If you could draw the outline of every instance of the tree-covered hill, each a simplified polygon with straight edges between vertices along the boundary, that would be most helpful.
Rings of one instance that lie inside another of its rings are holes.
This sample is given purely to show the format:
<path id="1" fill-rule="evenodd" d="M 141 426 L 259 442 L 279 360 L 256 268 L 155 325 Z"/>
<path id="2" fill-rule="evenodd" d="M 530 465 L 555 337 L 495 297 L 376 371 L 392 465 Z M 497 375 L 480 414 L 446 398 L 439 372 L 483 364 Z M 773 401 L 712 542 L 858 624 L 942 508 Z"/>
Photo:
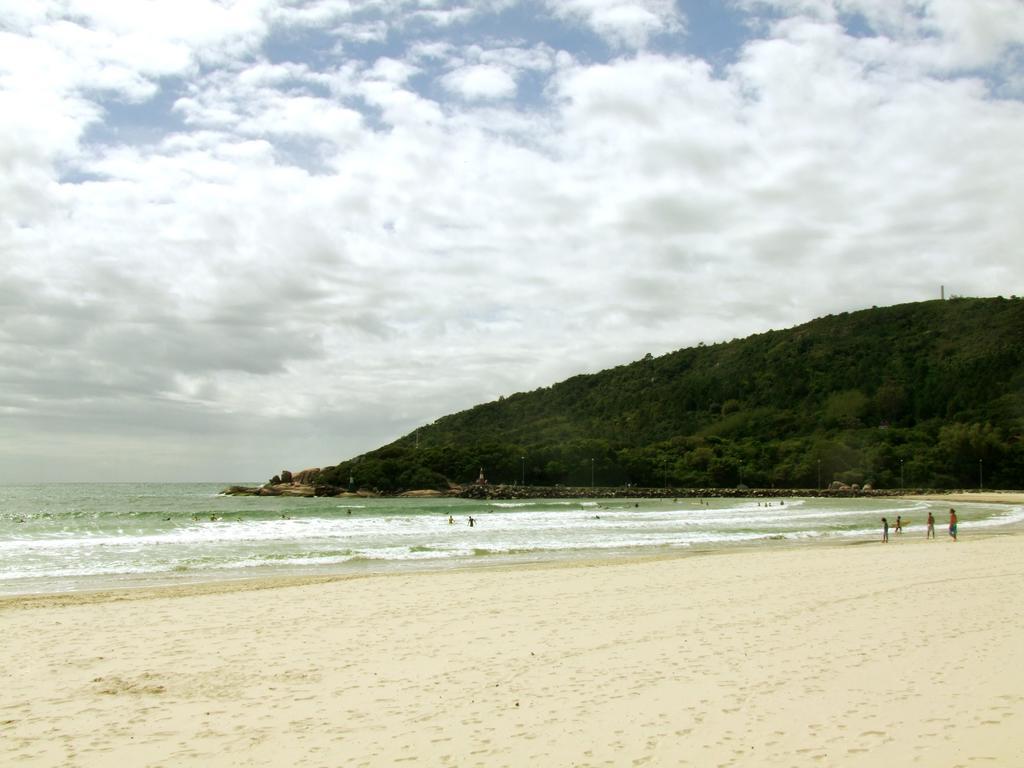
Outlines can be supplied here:
<path id="1" fill-rule="evenodd" d="M 482 467 L 491 482 L 543 485 L 620 485 L 700 487 L 820 487 L 834 480 L 883 486 L 1021 488 L 1024 478 L 1024 298 L 932 301 L 827 316 L 786 331 L 770 331 L 740 340 L 685 349 L 501 399 L 442 418 L 382 448 L 322 470 L 314 481 L 338 487 L 375 488 L 385 492 L 472 482 Z"/>

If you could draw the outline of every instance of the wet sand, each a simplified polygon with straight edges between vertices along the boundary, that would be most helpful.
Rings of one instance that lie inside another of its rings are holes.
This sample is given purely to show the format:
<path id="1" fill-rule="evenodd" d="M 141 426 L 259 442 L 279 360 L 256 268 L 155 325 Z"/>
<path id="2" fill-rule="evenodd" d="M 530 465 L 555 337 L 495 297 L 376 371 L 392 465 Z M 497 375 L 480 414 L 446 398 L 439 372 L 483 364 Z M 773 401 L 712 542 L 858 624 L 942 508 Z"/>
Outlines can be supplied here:
<path id="1" fill-rule="evenodd" d="M 959 503 L 970 502 L 990 504 L 995 503 L 1018 504 L 1024 504 L 1024 492 L 1014 491 L 961 491 L 948 493 L 914 495 L 910 494 L 901 496 L 900 498 L 916 499 L 938 501 L 946 501 L 950 503 Z"/>

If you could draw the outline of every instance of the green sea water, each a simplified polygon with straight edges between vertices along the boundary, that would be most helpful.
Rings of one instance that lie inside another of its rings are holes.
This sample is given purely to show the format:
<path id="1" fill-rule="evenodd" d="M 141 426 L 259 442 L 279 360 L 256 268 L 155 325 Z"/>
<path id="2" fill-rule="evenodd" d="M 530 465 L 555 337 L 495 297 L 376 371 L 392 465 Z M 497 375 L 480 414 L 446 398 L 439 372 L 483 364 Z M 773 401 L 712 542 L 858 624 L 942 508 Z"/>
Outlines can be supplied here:
<path id="1" fill-rule="evenodd" d="M 928 509 L 935 514 L 940 539 L 944 537 L 948 504 L 902 499 L 650 499 L 482 501 L 455 499 L 237 497 L 220 495 L 226 484 L 50 484 L 0 486 L 0 594 L 54 592 L 279 575 L 389 571 L 398 569 L 470 567 L 481 564 L 704 551 L 723 547 L 870 541 L 879 537 L 881 517 L 906 519 L 904 537 L 922 537 Z M 973 503 L 958 505 L 963 537 L 975 532 L 1007 530 L 1024 521 L 1023 506 Z"/>

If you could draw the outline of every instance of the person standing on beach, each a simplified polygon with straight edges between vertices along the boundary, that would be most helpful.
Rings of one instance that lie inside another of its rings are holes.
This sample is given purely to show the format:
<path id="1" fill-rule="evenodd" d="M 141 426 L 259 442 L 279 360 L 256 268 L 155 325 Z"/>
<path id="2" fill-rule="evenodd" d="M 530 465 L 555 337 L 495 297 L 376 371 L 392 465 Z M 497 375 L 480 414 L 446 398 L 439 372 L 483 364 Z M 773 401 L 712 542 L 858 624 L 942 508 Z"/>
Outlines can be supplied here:
<path id="1" fill-rule="evenodd" d="M 898 515 L 895 525 L 895 533 L 899 535 L 903 534 L 902 533 L 902 522 L 901 517 L 902 516 Z"/>
<path id="2" fill-rule="evenodd" d="M 927 525 L 926 538 L 935 538 L 934 522 L 934 517 L 931 511 L 929 511 L 927 521 Z"/>
<path id="3" fill-rule="evenodd" d="M 884 516 L 881 520 L 883 527 L 883 533 L 882 542 L 886 544 L 889 540 L 889 525 L 887 520 Z"/>
<path id="4" fill-rule="evenodd" d="M 955 542 L 957 540 L 957 527 L 958 521 L 957 516 L 955 511 L 952 507 L 950 510 L 949 527 L 949 534 Z"/>

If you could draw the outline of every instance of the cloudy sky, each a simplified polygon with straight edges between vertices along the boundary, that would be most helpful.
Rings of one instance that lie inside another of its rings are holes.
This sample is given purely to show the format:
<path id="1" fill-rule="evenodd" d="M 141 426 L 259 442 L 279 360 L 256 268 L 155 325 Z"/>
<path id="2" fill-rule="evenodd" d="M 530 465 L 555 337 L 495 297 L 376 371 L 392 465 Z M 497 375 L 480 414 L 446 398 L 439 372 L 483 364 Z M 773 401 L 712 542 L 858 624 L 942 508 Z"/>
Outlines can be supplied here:
<path id="1" fill-rule="evenodd" d="M 378 446 L 436 418 L 491 399 L 674 349 L 794 325 L 828 313 L 947 296 L 1024 294 L 1024 3 L 1019 0 L 79 0 L 0 0 L 0 480 L 262 480 L 283 468 L 324 466 Z"/>

